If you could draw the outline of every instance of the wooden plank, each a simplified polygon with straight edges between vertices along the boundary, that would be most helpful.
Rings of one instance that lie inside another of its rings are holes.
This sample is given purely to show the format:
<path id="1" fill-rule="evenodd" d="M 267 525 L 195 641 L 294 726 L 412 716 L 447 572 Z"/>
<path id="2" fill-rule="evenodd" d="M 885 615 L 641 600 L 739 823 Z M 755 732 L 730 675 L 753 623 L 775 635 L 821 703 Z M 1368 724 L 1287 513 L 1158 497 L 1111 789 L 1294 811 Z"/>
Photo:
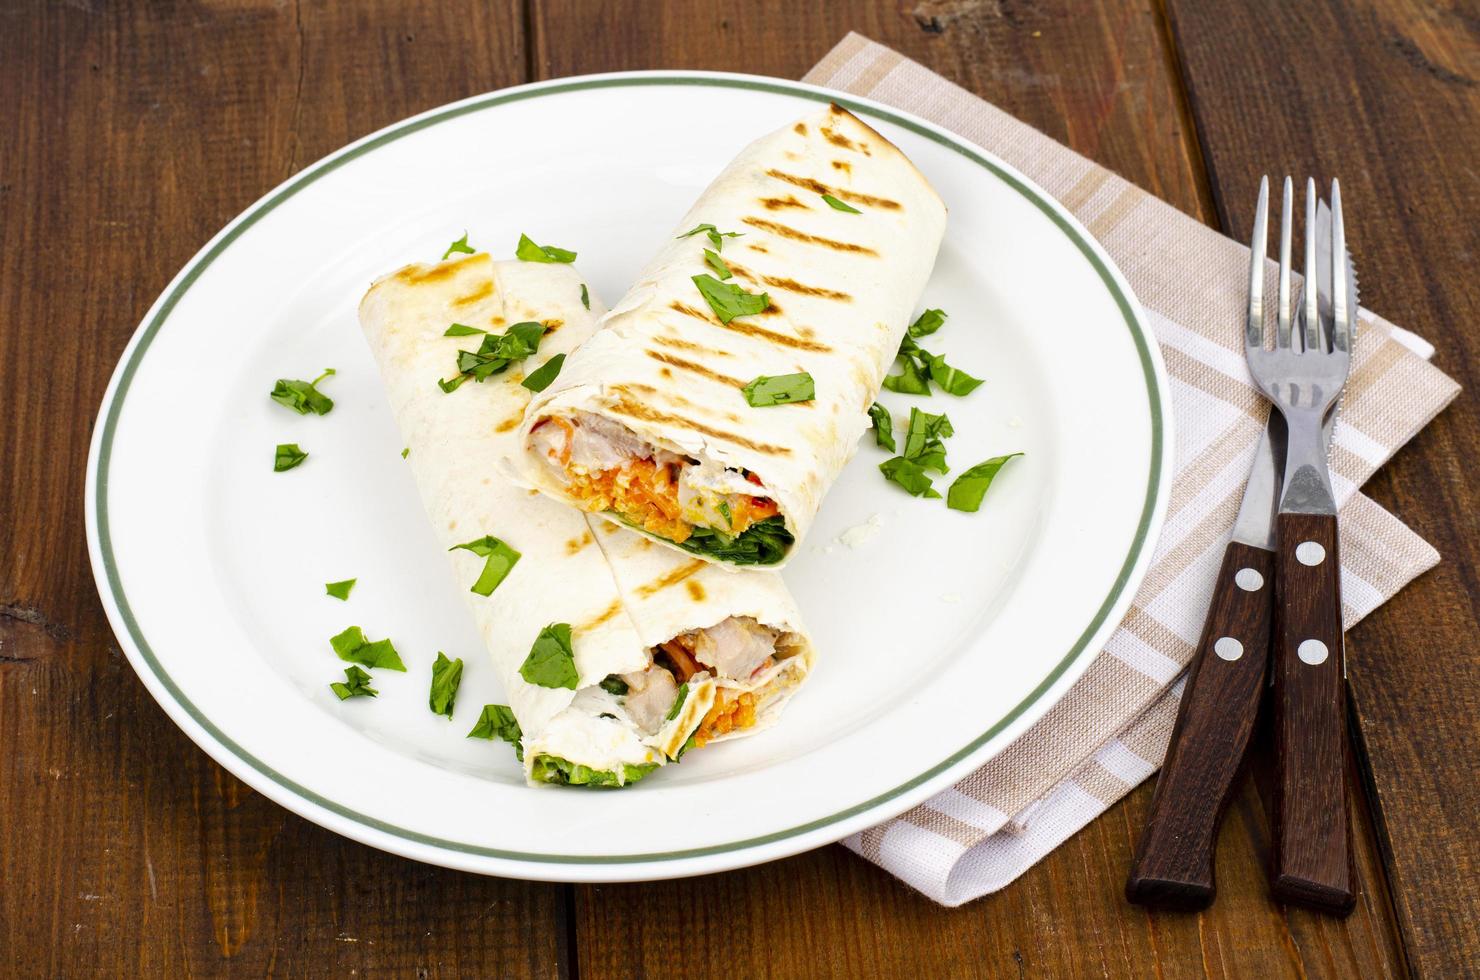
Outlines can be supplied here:
<path id="1" fill-rule="evenodd" d="M 0 166 L 0 394 L 6 409 L 0 437 L 0 710 L 0 976 L 151 976 L 355 973 L 378 967 L 401 973 L 544 977 L 565 971 L 565 889 L 456 874 L 392 857 L 320 830 L 246 789 L 196 750 L 152 701 L 115 646 L 91 583 L 79 507 L 91 423 L 113 364 L 150 302 L 195 250 L 238 211 L 302 165 L 368 131 L 441 102 L 524 80 L 525 64 L 519 3 L 291 5 L 252 0 L 193 4 L 6 4 L 0 16 L 0 132 L 5 134 Z M 211 384 L 209 371 L 182 384 Z"/>
<path id="2" fill-rule="evenodd" d="M 576 889 L 575 923 L 581 976 L 841 976 L 845 975 L 1388 976 L 1403 970 L 1370 823 L 1364 810 L 1357 815 L 1358 911 L 1343 923 L 1270 904 L 1264 871 L 1269 839 L 1259 792 L 1246 780 L 1223 827 L 1218 864 L 1220 899 L 1210 911 L 1195 915 L 1147 914 L 1121 897 L 1132 848 L 1145 819 L 1151 785 L 1143 786 L 1004 891 L 961 910 L 942 910 L 839 847 L 804 855 L 768 867 L 678 883 Z M 537 76 L 626 68 L 695 67 L 799 77 L 849 29 L 856 29 L 922 62 L 1207 221 L 1212 213 L 1165 28 L 1153 3 L 1103 0 L 1092 4 L 923 3 L 912 10 L 868 3 L 712 5 L 698 0 L 590 5 L 574 0 L 536 0 L 531 14 Z M 938 31 L 920 27 L 933 16 L 945 20 Z"/>
<path id="3" fill-rule="evenodd" d="M 1480 31 L 1473 7 L 1402 0 L 1369 0 L 1356 4 L 1317 0 L 1304 3 L 1171 1 L 1173 20 L 1224 227 L 1234 235 L 1247 235 L 1260 174 L 1339 176 L 1365 305 L 1429 338 L 1439 348 L 1435 362 L 1473 392 L 1480 379 L 1480 282 L 1474 274 L 1476 201 L 1480 199 L 1480 176 L 1469 162 L 1480 155 Z M 1480 803 L 1480 661 L 1472 653 L 1480 628 L 1480 469 L 1480 405 L 1465 395 L 1373 479 L 1369 491 L 1436 546 L 1445 561 L 1357 629 L 1349 640 L 1350 684 L 1371 789 L 1375 796 L 1400 919 L 1416 971 L 1433 976 L 1459 976 L 1473 969 L 1480 938 L 1480 839 L 1473 826 Z"/>

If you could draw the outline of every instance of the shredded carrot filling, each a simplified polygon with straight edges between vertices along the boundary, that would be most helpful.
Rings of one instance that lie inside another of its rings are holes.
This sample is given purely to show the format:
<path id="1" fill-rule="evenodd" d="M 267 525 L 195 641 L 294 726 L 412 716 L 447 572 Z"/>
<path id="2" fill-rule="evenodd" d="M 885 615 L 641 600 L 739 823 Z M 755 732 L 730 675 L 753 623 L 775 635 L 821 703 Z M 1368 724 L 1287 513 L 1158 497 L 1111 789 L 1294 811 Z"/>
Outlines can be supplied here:
<path id="1" fill-rule="evenodd" d="M 703 747 L 708 741 L 736 730 L 752 727 L 756 721 L 756 700 L 754 691 L 736 694 L 722 689 L 693 736 L 695 747 Z"/>
<path id="2" fill-rule="evenodd" d="M 621 467 L 586 473 L 569 473 L 569 493 L 588 511 L 615 511 L 629 522 L 649 532 L 677 543 L 684 543 L 693 533 L 693 524 L 683 518 L 679 501 L 678 464 L 659 465 L 651 458 L 632 459 Z M 739 534 L 757 522 L 776 515 L 779 511 L 775 502 L 769 498 L 737 495 L 737 502 L 731 505 L 729 533 Z M 568 463 L 569 445 L 568 440 L 561 463 Z"/>

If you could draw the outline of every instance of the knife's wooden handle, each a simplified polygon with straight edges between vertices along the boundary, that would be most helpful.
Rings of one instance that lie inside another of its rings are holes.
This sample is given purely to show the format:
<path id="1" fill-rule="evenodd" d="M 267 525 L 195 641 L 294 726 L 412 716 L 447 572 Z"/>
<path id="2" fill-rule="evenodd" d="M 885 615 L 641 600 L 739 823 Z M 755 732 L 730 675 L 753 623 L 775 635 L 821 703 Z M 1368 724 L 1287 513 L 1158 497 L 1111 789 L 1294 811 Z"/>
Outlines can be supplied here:
<path id="1" fill-rule="evenodd" d="M 1171 740 L 1151 804 L 1151 814 L 1139 842 L 1126 887 L 1127 900 L 1148 906 L 1200 910 L 1211 903 L 1215 894 L 1213 853 L 1218 829 L 1254 727 L 1264 683 L 1273 608 L 1275 562 L 1273 553 L 1232 541 L 1225 552 L 1202 635 L 1192 661 Z"/>
<path id="2" fill-rule="evenodd" d="M 1333 515 L 1281 514 L 1278 518 L 1278 564 L 1277 638 L 1273 655 L 1276 765 L 1271 890 L 1278 899 L 1343 916 L 1355 906 L 1355 889 L 1350 842 L 1350 822 L 1347 797 L 1347 740 L 1337 521 Z"/>

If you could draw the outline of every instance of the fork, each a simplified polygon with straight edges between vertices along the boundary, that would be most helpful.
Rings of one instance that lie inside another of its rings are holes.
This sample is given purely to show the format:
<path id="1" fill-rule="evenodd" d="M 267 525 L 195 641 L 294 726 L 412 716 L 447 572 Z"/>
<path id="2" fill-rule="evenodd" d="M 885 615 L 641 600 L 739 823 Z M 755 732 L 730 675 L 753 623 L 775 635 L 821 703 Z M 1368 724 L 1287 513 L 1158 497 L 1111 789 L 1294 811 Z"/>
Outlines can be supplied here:
<path id="1" fill-rule="evenodd" d="M 1347 256 L 1339 184 L 1332 180 L 1329 223 L 1330 303 L 1318 300 L 1318 259 L 1327 259 L 1317 242 L 1317 196 L 1313 179 L 1306 183 L 1303 297 L 1297 310 L 1291 300 L 1292 181 L 1287 177 L 1283 186 L 1277 306 L 1273 337 L 1269 337 L 1264 314 L 1264 273 L 1270 185 L 1266 176 L 1261 182 L 1253 232 L 1246 340 L 1246 356 L 1255 382 L 1287 422 L 1288 438 L 1278 517 L 1276 628 L 1272 660 L 1277 780 L 1274 801 L 1271 889 L 1277 898 L 1343 915 L 1355 905 L 1346 786 L 1345 665 L 1341 618 L 1336 507 L 1330 481 L 1323 421 L 1333 411 L 1349 373 L 1355 311 L 1349 307 Z"/>

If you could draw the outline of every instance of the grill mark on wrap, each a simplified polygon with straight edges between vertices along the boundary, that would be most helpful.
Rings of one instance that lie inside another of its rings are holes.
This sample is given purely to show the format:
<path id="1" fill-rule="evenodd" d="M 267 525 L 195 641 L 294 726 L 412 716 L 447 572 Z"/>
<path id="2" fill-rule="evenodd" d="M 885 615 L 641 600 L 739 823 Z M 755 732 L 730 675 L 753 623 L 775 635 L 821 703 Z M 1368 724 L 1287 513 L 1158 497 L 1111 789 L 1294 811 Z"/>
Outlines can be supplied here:
<path id="1" fill-rule="evenodd" d="M 609 411 L 635 419 L 663 424 L 675 424 L 710 437 L 724 440 L 766 455 L 791 456 L 790 448 L 755 442 L 743 436 L 708 426 L 677 415 L 661 412 L 624 396 L 611 406 Z"/>
<path id="2" fill-rule="evenodd" d="M 705 590 L 699 581 L 689 580 L 685 585 L 691 599 L 696 602 L 703 602 L 706 596 Z"/>
<path id="3" fill-rule="evenodd" d="M 696 560 L 687 563 L 652 581 L 637 588 L 635 593 L 642 598 L 648 598 L 663 590 L 679 583 L 689 578 L 704 568 L 707 563 L 701 560 Z"/>
<path id="4" fill-rule="evenodd" d="M 748 216 L 741 219 L 744 224 L 807 244 L 817 245 L 839 251 L 858 253 L 877 257 L 878 253 L 870 247 L 836 240 L 810 234 L 788 226 L 757 217 Z"/>
<path id="5" fill-rule="evenodd" d="M 883 209 L 894 210 L 902 210 L 902 205 L 892 200 L 829 185 L 809 177 L 794 175 L 772 168 L 765 173 L 772 178 L 821 194 L 829 194 L 843 200 Z"/>
<path id="6" fill-rule="evenodd" d="M 566 551 L 568 555 L 575 555 L 588 545 L 594 542 L 594 538 L 589 530 L 578 537 L 570 539 L 566 543 Z"/>
<path id="7" fill-rule="evenodd" d="M 786 291 L 808 296 L 845 302 L 851 302 L 853 298 L 850 294 L 822 287 L 807 285 L 786 277 L 764 276 L 759 280 L 768 286 Z"/>
<path id="8" fill-rule="evenodd" d="M 784 198 L 776 197 L 759 198 L 759 202 L 766 208 L 773 211 L 791 208 L 810 210 L 809 206 L 798 199 L 792 194 Z"/>
<path id="9" fill-rule="evenodd" d="M 411 266 L 396 273 L 395 279 L 413 285 L 437 282 L 455 277 L 467 263 L 490 260 L 486 252 L 461 259 L 440 263 L 429 268 L 424 266 Z"/>
<path id="10" fill-rule="evenodd" d="M 804 123 L 799 121 L 795 125 L 793 128 L 796 133 L 805 136 L 807 133 L 807 128 Z"/>
<path id="11" fill-rule="evenodd" d="M 833 350 L 827 344 L 775 332 L 760 326 L 733 320 L 728 324 L 723 324 L 719 320 L 674 299 L 669 308 L 701 320 L 715 327 L 748 336 L 756 337 L 786 347 L 820 353 L 829 353 Z"/>
<path id="12" fill-rule="evenodd" d="M 699 344 L 680 338 L 663 335 L 656 335 L 651 338 L 653 343 L 673 349 L 712 356 L 733 357 L 729 352 L 711 349 Z"/>
<path id="13" fill-rule="evenodd" d="M 740 388 L 744 387 L 745 382 L 715 371 L 697 363 L 670 354 L 649 350 L 643 352 L 650 358 L 660 362 L 692 373 L 731 387 Z"/>
<path id="14" fill-rule="evenodd" d="M 830 162 L 833 168 L 847 173 L 851 176 L 852 170 L 852 166 L 849 162 L 838 160 L 834 160 Z"/>
<path id="15" fill-rule="evenodd" d="M 574 632 L 581 634 L 589 632 L 609 621 L 622 611 L 621 599 L 613 601 L 606 609 L 592 620 L 578 625 L 574 628 Z"/>
<path id="16" fill-rule="evenodd" d="M 697 405 L 682 396 L 667 390 L 662 390 L 646 384 L 631 382 L 610 385 L 610 391 L 620 395 L 631 396 L 636 400 L 653 401 L 659 399 L 665 399 L 676 407 L 704 412 L 713 412 L 712 407 Z M 723 417 L 732 423 L 741 424 L 743 420 L 732 412 L 722 412 Z"/>
<path id="17" fill-rule="evenodd" d="M 522 415 L 518 415 L 511 418 L 504 420 L 497 424 L 494 431 L 497 433 L 504 433 L 510 431 L 518 426 L 523 420 Z"/>
<path id="18" fill-rule="evenodd" d="M 452 301 L 452 306 L 464 306 L 473 304 L 483 299 L 492 294 L 494 287 L 492 280 L 488 280 L 480 287 L 468 295 L 457 298 Z"/>
<path id="19" fill-rule="evenodd" d="M 856 142 L 838 131 L 823 125 L 819 130 L 828 142 L 838 147 L 862 153 L 866 156 L 871 156 L 871 150 L 867 144 Z"/>

